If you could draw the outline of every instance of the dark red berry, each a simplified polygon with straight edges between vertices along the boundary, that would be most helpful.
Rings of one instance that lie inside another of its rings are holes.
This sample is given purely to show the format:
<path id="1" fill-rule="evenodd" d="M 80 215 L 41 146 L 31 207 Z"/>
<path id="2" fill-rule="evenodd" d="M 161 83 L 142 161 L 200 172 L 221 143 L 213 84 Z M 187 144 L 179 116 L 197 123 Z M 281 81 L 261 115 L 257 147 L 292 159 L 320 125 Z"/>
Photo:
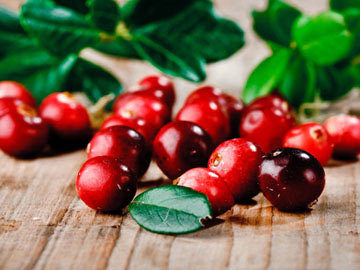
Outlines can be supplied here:
<path id="1" fill-rule="evenodd" d="M 89 115 L 86 108 L 76 99 L 75 95 L 65 92 L 58 92 L 50 95 L 44 99 L 40 106 L 39 111 L 42 118 L 50 124 L 51 136 L 55 142 L 58 138 L 60 141 L 79 142 L 86 142 L 90 137 L 92 132 Z"/>
<path id="2" fill-rule="evenodd" d="M 140 178 L 148 169 L 151 159 L 151 153 L 148 149 L 144 139 L 138 132 L 131 128 L 124 126 L 114 126 L 98 131 L 88 145 L 88 159 L 98 156 L 109 156 L 117 159 L 127 166 Z"/>
<path id="3" fill-rule="evenodd" d="M 298 148 L 308 152 L 314 156 L 324 166 L 330 159 L 332 155 L 333 149 L 333 144 L 331 139 L 325 128 L 321 124 L 315 123 L 306 123 L 294 127 L 287 132 L 284 138 L 283 145 L 285 147 Z"/>
<path id="4" fill-rule="evenodd" d="M 334 144 L 334 157 L 353 159 L 359 155 L 360 151 L 360 118 L 355 116 L 345 115 L 338 115 L 329 118 L 324 124 L 325 128 L 329 134 Z"/>
<path id="5" fill-rule="evenodd" d="M 138 91 L 142 93 L 140 94 L 150 95 L 155 97 L 159 99 L 163 102 L 168 106 L 170 110 L 174 104 L 175 100 L 175 91 L 174 86 L 172 82 L 168 77 L 161 75 L 152 75 L 154 76 L 149 76 L 142 79 L 135 88 Z"/>
<path id="6" fill-rule="evenodd" d="M 290 105 L 283 97 L 277 94 L 271 94 L 266 96 L 260 97 L 256 99 L 250 104 L 247 106 L 246 110 L 251 110 L 269 108 L 275 108 L 280 110 L 286 113 L 294 114 L 293 108 Z"/>
<path id="7" fill-rule="evenodd" d="M 208 168 L 220 175 L 228 186 L 236 201 L 241 201 L 250 199 L 260 192 L 257 180 L 258 169 L 261 162 L 263 154 L 259 147 L 258 147 L 253 143 L 242 138 L 238 138 L 223 142 L 214 150 L 209 159 Z"/>
<path id="8" fill-rule="evenodd" d="M 227 186 L 221 177 L 217 174 L 206 168 L 195 168 L 188 171 L 181 176 L 178 180 L 178 185 L 179 185 L 191 188 L 206 195 L 207 196 L 212 207 L 213 212 L 213 216 L 219 215 L 225 212 L 231 208 L 234 204 L 234 200 L 232 195 Z"/>
<path id="9" fill-rule="evenodd" d="M 224 112 L 222 107 L 217 102 L 209 100 L 203 99 L 205 100 L 200 100 L 194 103 L 186 104 L 184 106 L 178 113 L 175 120 L 188 121 L 195 123 L 200 126 L 208 132 L 212 139 L 214 145 L 217 145 L 228 138 L 230 134 L 230 128 L 229 119 L 226 112 Z"/>
<path id="10" fill-rule="evenodd" d="M 115 114 L 124 118 L 142 118 L 153 125 L 155 131 L 157 131 L 165 124 L 170 120 L 170 112 L 166 104 L 154 97 L 150 96 L 133 93 L 126 93 L 119 96 L 115 102 L 114 107 L 114 112 Z"/>
<path id="11" fill-rule="evenodd" d="M 147 122 L 144 118 L 136 117 L 131 117 L 130 115 L 130 118 L 118 116 L 119 115 L 112 115 L 104 121 L 103 125 L 101 126 L 101 130 L 113 126 L 127 126 L 134 129 L 135 130 L 141 134 L 144 138 L 150 150 L 150 148 L 158 130 L 154 128 L 151 123 Z"/>
<path id="12" fill-rule="evenodd" d="M 37 104 L 35 99 L 28 89 L 23 85 L 20 83 L 13 81 L 1 81 L 0 84 L 0 98 L 9 97 L 18 99 L 22 101 L 30 106 L 35 108 Z"/>
<path id="13" fill-rule="evenodd" d="M 80 170 L 77 177 L 76 186 L 77 193 L 81 200 L 91 208 L 107 212 L 110 211 L 120 210 L 129 204 L 133 198 L 136 192 L 136 186 L 137 180 L 135 176 L 127 166 L 123 164 L 118 160 L 114 158 L 106 156 L 100 156 L 87 160 Z"/>
<path id="14" fill-rule="evenodd" d="M 159 167 L 164 173 L 167 176 L 171 179 L 175 179 L 188 170 L 195 167 L 206 166 L 209 155 L 212 148 L 211 138 L 205 130 L 199 126 L 193 123 L 185 121 L 174 121 L 164 126 L 159 132 L 156 137 L 153 144 L 154 153 L 154 157 Z"/>
<path id="15" fill-rule="evenodd" d="M 238 129 L 244 109 L 244 106 L 243 102 L 230 95 L 224 94 L 224 98 L 226 101 L 227 107 L 227 111 L 229 116 L 230 122 L 231 132 L 231 136 L 232 138 L 239 137 Z"/>
<path id="16" fill-rule="evenodd" d="M 246 110 L 243 114 L 239 128 L 239 132 L 240 136 L 258 145 L 265 153 L 282 146 L 283 138 L 287 131 L 294 126 L 295 120 L 290 113 L 285 113 L 281 110 L 276 108 L 260 108 L 262 109 Z"/>
<path id="17" fill-rule="evenodd" d="M 39 117 L 35 109 L 22 101 L 17 99 L 9 98 L 0 98 L 0 148 L 9 155 L 22 157 L 24 156 L 28 156 L 39 153 L 46 145 L 48 137 L 48 126 L 41 117 Z"/>
<path id="18" fill-rule="evenodd" d="M 274 206 L 283 211 L 291 211 L 302 210 L 314 204 L 323 191 L 325 183 L 325 174 L 321 165 L 315 157 L 308 153 L 302 150 L 294 148 L 280 148 L 265 155 L 259 169 L 259 182 L 260 188 L 264 195 Z"/>

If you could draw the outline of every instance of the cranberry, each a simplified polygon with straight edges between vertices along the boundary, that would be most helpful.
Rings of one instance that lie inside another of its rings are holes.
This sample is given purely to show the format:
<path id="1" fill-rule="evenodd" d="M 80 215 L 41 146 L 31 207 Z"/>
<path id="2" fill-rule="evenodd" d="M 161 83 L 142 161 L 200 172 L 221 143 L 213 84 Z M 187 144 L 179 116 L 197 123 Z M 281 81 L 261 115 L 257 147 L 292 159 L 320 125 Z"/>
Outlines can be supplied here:
<path id="1" fill-rule="evenodd" d="M 193 168 L 182 175 L 178 180 L 178 185 L 188 187 L 193 189 L 206 195 L 207 196 L 212 207 L 213 212 L 213 216 L 219 215 L 225 212 L 231 208 L 234 204 L 234 200 L 232 195 L 227 186 L 221 177 L 217 174 L 206 168 Z"/>
<path id="2" fill-rule="evenodd" d="M 247 110 L 244 112 L 239 128 L 239 132 L 240 136 L 249 140 L 258 145 L 265 153 L 282 146 L 283 137 L 290 128 L 294 126 L 295 120 L 290 114 L 286 113 L 279 109 L 275 108 L 258 108 L 260 109 Z"/>
<path id="3" fill-rule="evenodd" d="M 259 169 L 259 180 L 260 188 L 266 198 L 276 207 L 280 210 L 287 211 L 291 211 L 302 210 L 315 203 L 322 192 L 325 184 L 325 174 L 321 165 L 315 157 L 308 153 L 300 149 L 292 148 L 280 148 L 265 155 Z"/>
<path id="4" fill-rule="evenodd" d="M 170 112 L 166 104 L 154 97 L 150 96 L 133 93 L 126 93 L 119 96 L 114 104 L 114 110 L 115 114 L 125 118 L 142 118 L 153 125 L 154 129 L 157 131 L 166 123 L 170 120 Z"/>
<path id="5" fill-rule="evenodd" d="M 18 156 L 28 156 L 39 153 L 43 149 L 47 142 L 48 134 L 48 126 L 38 115 L 35 109 L 22 101 L 17 99 L 9 98 L 2 98 L 0 101 L 0 148 L 9 155 Z"/>
<path id="6" fill-rule="evenodd" d="M 174 86 L 171 80 L 167 77 L 162 75 L 158 76 L 156 75 L 152 75 L 154 76 L 149 76 L 144 78 L 139 82 L 137 87 L 139 91 L 141 94 L 150 95 L 155 97 L 159 99 L 163 102 L 168 106 L 170 110 L 173 106 L 175 101 L 175 91 Z"/>
<path id="7" fill-rule="evenodd" d="M 164 173 L 167 176 L 171 179 L 175 179 L 188 170 L 195 167 L 206 166 L 207 160 L 210 154 L 211 148 L 211 138 L 206 131 L 199 126 L 193 123 L 185 121 L 173 121 L 162 128 L 157 135 L 153 143 L 155 159 L 159 167 Z"/>
<path id="8" fill-rule="evenodd" d="M 329 118 L 324 124 L 327 131 L 332 139 L 334 143 L 334 156 L 341 158 L 348 158 L 352 159 L 357 157 L 360 152 L 360 118 L 355 116 L 345 115 L 338 115 Z"/>
<path id="9" fill-rule="evenodd" d="M 224 95 L 223 91 L 218 88 L 217 88 L 210 86 L 203 86 L 193 91 L 187 98 L 185 102 L 185 104 L 189 104 L 198 102 L 200 100 L 206 99 L 213 100 L 217 102 L 222 106 L 226 107 L 226 100 L 224 99 Z"/>
<path id="10" fill-rule="evenodd" d="M 138 132 L 131 128 L 124 126 L 114 126 L 98 131 L 88 145 L 88 159 L 98 156 L 108 156 L 116 158 L 131 169 L 139 178 L 145 173 L 149 166 L 151 159 L 151 154 L 148 150 L 144 139 Z"/>
<path id="11" fill-rule="evenodd" d="M 40 106 L 39 111 L 42 118 L 50 124 L 50 128 L 52 139 L 59 139 L 60 141 L 79 142 L 86 142 L 90 137 L 92 132 L 89 115 L 86 108 L 79 102 L 77 100 L 74 95 L 67 92 L 58 92 L 50 95 L 44 99 Z"/>
<path id="12" fill-rule="evenodd" d="M 222 110 L 221 105 L 214 101 L 203 99 L 205 100 L 200 100 L 195 103 L 186 104 L 178 113 L 175 120 L 189 121 L 199 125 L 208 132 L 212 139 L 214 145 L 217 145 L 229 137 L 230 129 L 229 119 L 226 113 Z"/>
<path id="13" fill-rule="evenodd" d="M 330 160 L 333 150 L 333 144 L 329 135 L 326 130 L 321 124 L 313 123 L 307 123 L 294 127 L 287 132 L 284 138 L 283 145 L 285 147 L 299 148 L 308 152 L 318 159 L 318 160 L 323 166 Z"/>
<path id="14" fill-rule="evenodd" d="M 135 176 L 127 166 L 123 164 L 118 160 L 114 158 L 106 156 L 100 156 L 87 160 L 80 170 L 77 177 L 76 186 L 77 193 L 81 200 L 91 208 L 107 212 L 110 211 L 120 210 L 129 204 L 135 195 L 136 191 L 136 186 L 137 180 Z"/>
<path id="15" fill-rule="evenodd" d="M 224 142 L 217 147 L 211 155 L 208 164 L 208 168 L 220 175 L 228 186 L 233 195 L 235 200 L 238 201 L 247 200 L 258 194 L 260 190 L 258 185 L 257 178 L 259 164 L 261 163 L 263 154 L 259 147 L 258 147 L 251 142 L 241 138 L 229 140 Z"/>
<path id="16" fill-rule="evenodd" d="M 123 117 L 116 115 L 112 115 L 104 121 L 103 125 L 101 126 L 101 130 L 112 126 L 127 126 L 132 128 L 141 134 L 144 138 L 149 148 L 150 149 L 155 136 L 156 136 L 157 129 L 154 128 L 151 123 L 147 122 L 144 118 L 136 117 L 132 117 L 130 116 L 129 118 Z"/>
<path id="17" fill-rule="evenodd" d="M 238 126 L 239 126 L 244 109 L 244 105 L 241 101 L 230 95 L 226 94 L 224 94 L 224 99 L 226 100 L 227 106 L 227 111 L 230 119 L 231 135 L 232 138 L 239 137 L 238 130 Z"/>
<path id="18" fill-rule="evenodd" d="M 20 83 L 13 81 L 1 81 L 0 84 L 0 98 L 8 97 L 15 98 L 21 100 L 25 103 L 35 108 L 36 106 L 36 100 L 26 87 Z"/>
<path id="19" fill-rule="evenodd" d="M 284 112 L 284 113 L 288 113 L 293 114 L 293 109 L 287 101 L 283 97 L 276 93 L 272 93 L 272 94 L 255 99 L 252 103 L 247 106 L 247 110 L 251 110 L 267 108 L 275 108 L 280 110 Z"/>

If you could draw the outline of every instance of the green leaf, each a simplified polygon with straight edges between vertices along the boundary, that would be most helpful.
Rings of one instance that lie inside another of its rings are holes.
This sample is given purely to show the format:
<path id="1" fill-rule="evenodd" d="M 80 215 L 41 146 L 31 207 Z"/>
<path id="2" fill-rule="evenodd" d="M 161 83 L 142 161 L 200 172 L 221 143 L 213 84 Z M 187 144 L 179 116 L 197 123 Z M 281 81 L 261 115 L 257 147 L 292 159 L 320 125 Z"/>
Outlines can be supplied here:
<path id="1" fill-rule="evenodd" d="M 60 5 L 64 6 L 73 10 L 79 13 L 84 14 L 88 13 L 89 11 L 89 9 L 86 4 L 87 0 L 55 0 L 56 3 Z M 43 0 L 39 0 L 41 1 Z"/>
<path id="2" fill-rule="evenodd" d="M 103 42 L 96 44 L 93 48 L 107 54 L 115 55 L 120 57 L 138 59 L 142 59 L 139 55 L 131 42 L 120 37 L 118 37 L 113 41 L 107 42 Z"/>
<path id="3" fill-rule="evenodd" d="M 296 43 L 298 48 L 305 58 L 319 65 L 330 65 L 346 57 L 349 53 L 353 44 L 353 38 L 346 25 L 344 18 L 341 14 L 335 12 L 329 11 L 320 14 L 313 18 L 304 16 L 300 17 L 294 25 L 293 32 L 293 38 Z"/>
<path id="4" fill-rule="evenodd" d="M 102 30 L 110 33 L 114 33 L 116 27 L 121 18 L 120 7 L 115 1 L 111 0 L 88 0 L 87 3 L 90 9 L 89 17 L 96 27 Z"/>
<path id="5" fill-rule="evenodd" d="M 243 99 L 246 103 L 250 103 L 255 98 L 269 94 L 278 84 L 283 75 L 288 64 L 292 53 L 289 49 L 282 49 L 277 52 L 264 60 L 253 70 L 249 77 L 247 81 L 242 95 Z"/>
<path id="6" fill-rule="evenodd" d="M 84 92 L 88 97 L 91 101 L 96 102 L 102 97 L 111 93 L 116 96 L 120 94 L 122 90 L 122 87 L 118 80 L 109 73 L 102 68 L 86 60 L 79 58 L 75 64 L 72 69 L 68 80 L 65 87 L 67 91 L 73 92 L 80 91 Z"/>
<path id="7" fill-rule="evenodd" d="M 354 37 L 354 42 L 352 50 L 350 54 L 350 56 L 354 56 L 360 54 L 360 5 L 359 8 L 350 8 L 343 11 L 342 13 L 344 17 L 348 27 L 353 35 Z"/>
<path id="8" fill-rule="evenodd" d="M 299 55 L 294 55 L 288 65 L 281 79 L 278 89 L 295 108 L 299 107 L 302 103 L 306 102 L 310 102 L 314 101 L 315 96 L 316 82 L 316 73 L 314 65 L 312 63 L 305 60 Z"/>
<path id="9" fill-rule="evenodd" d="M 21 22 L 23 26 L 31 35 L 35 37 L 42 47 L 46 49 L 51 53 L 58 56 L 63 57 L 71 53 L 77 53 L 85 47 L 91 46 L 100 40 L 100 32 L 82 15 L 70 9 L 56 5 L 52 2 L 44 0 L 45 1 L 30 1 L 23 5 L 21 11 Z"/>
<path id="10" fill-rule="evenodd" d="M 212 215 L 210 203 L 205 195 L 188 188 L 180 186 L 163 186 L 156 188 L 152 188 L 137 196 L 129 206 L 130 214 L 138 224 L 149 231 L 164 234 L 183 234 L 193 232 L 203 228 L 202 220 L 207 218 Z"/>
<path id="11" fill-rule="evenodd" d="M 297 9 L 279 0 L 269 0 L 267 9 L 263 11 L 252 11 L 253 22 L 254 21 L 253 27 L 256 33 L 262 38 L 268 41 L 285 46 L 289 46 L 291 41 L 291 30 L 293 23 L 301 14 Z"/>
<path id="12" fill-rule="evenodd" d="M 150 39 L 145 36 L 139 36 L 134 37 L 135 42 L 133 44 L 139 55 L 163 72 L 172 76 L 177 76 L 195 82 L 200 82 L 204 80 L 206 76 L 205 69 L 205 60 L 194 54 L 189 52 L 187 49 L 180 45 L 174 44 L 168 44 L 167 40 L 163 39 L 158 39 L 157 42 Z"/>
<path id="13" fill-rule="evenodd" d="M 330 6 L 332 9 L 341 11 L 348 8 L 360 8 L 360 0 L 330 0 Z"/>

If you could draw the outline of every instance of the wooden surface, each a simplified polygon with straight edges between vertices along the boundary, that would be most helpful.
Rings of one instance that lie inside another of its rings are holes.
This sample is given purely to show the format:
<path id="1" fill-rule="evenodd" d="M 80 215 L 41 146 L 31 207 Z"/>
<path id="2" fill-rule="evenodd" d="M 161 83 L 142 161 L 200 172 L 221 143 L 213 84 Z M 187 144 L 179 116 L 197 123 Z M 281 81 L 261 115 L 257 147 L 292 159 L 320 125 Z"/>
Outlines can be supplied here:
<path id="1" fill-rule="evenodd" d="M 326 169 L 326 187 L 319 201 L 310 212 L 291 214 L 277 211 L 259 194 L 253 204 L 235 206 L 223 216 L 223 222 L 199 232 L 175 237 L 153 234 L 142 229 L 127 215 L 109 215 L 96 212 L 86 207 L 77 197 L 74 184 L 78 170 L 87 157 L 83 150 L 70 153 L 38 158 L 34 160 L 16 160 L 0 153 L 0 269 L 236 269 L 360 269 L 359 217 L 360 213 L 360 162 L 346 163 L 332 162 Z M 266 48 L 251 31 L 250 9 L 264 7 L 265 1 L 249 0 L 217 0 L 216 5 L 219 12 L 239 22 L 246 32 L 247 46 L 231 58 L 208 67 L 208 83 L 218 86 L 233 94 L 238 94 L 249 72 L 268 52 Z M 87 50 L 82 55 L 105 66 L 121 78 L 125 85 L 130 85 L 143 76 L 155 70 L 141 61 L 124 61 Z M 327 1 L 297 0 L 291 2 L 310 13 L 325 9 Z M 195 86 L 176 78 L 178 97 L 176 110 L 180 107 L 184 98 Z M 145 180 L 157 179 L 160 173 L 153 166 Z M 19 1 L 12 0 L 8 1 L 0 0 L 0 4 L 16 9 Z M 154 184 L 149 182 L 139 187 L 139 193 Z"/>

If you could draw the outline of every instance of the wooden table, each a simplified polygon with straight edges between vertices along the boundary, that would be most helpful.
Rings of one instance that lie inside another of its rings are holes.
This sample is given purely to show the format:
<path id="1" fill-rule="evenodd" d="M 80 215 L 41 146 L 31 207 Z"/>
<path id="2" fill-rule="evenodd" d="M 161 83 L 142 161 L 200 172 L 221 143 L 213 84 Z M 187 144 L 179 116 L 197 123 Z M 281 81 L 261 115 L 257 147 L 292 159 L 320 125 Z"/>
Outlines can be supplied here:
<path id="1" fill-rule="evenodd" d="M 359 215 L 360 211 L 360 162 L 347 163 L 333 162 L 326 168 L 327 181 L 325 191 L 311 212 L 291 214 L 277 211 L 259 194 L 253 203 L 249 205 L 237 205 L 223 216 L 223 222 L 210 228 L 191 234 L 179 236 L 166 236 L 151 233 L 140 228 L 128 214 L 124 216 L 98 213 L 86 207 L 77 197 L 74 184 L 78 170 L 86 158 L 85 150 L 70 153 L 38 158 L 34 160 L 16 160 L 0 153 L 0 269 L 306 269 L 360 269 Z M 266 48 L 251 31 L 250 9 L 264 6 L 264 0 L 219 0 L 215 3 L 221 13 L 238 21 L 247 32 L 247 46 L 237 54 L 225 61 L 209 66 L 207 82 L 225 89 L 230 93 L 238 94 L 249 72 L 268 52 Z M 149 65 L 139 61 L 124 61 L 87 50 L 82 55 L 106 67 L 123 80 L 124 85 L 130 85 L 146 74 L 155 71 Z M 299 7 L 313 14 L 325 8 L 327 1 L 293 0 Z M 194 88 L 192 84 L 175 79 L 179 98 L 175 110 L 179 108 L 185 96 Z M 158 179 L 158 173 L 153 166 L 146 179 Z M 15 1 L 0 0 L 0 3 L 16 9 Z M 160 182 L 141 184 L 139 192 Z"/>

